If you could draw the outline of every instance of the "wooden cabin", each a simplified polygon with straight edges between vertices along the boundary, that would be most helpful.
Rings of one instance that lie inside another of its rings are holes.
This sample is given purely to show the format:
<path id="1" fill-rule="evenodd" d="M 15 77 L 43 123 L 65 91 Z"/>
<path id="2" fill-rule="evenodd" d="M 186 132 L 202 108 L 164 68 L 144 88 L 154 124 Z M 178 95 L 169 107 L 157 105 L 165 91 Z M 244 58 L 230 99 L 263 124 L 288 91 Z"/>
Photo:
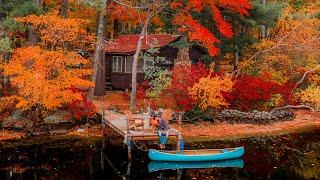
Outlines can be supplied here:
<path id="1" fill-rule="evenodd" d="M 131 79 L 132 75 L 131 73 L 133 58 L 133 56 L 136 50 L 139 35 L 123 35 L 106 45 L 105 52 L 105 74 L 106 86 L 107 88 L 124 89 L 129 89 L 131 86 Z M 157 56 L 161 58 L 161 62 L 156 65 L 163 67 L 167 69 L 172 69 L 175 63 L 179 53 L 179 49 L 169 46 L 169 44 L 179 40 L 182 37 L 178 35 L 162 34 L 153 34 L 147 36 L 143 41 L 141 50 L 144 51 L 151 48 L 151 45 L 156 45 L 157 48 L 159 48 L 159 53 Z M 189 61 L 195 62 L 204 55 L 207 53 L 204 50 L 197 46 L 194 46 L 188 49 L 189 55 Z M 138 84 L 144 80 L 144 71 L 147 66 L 152 66 L 155 64 L 152 62 L 146 62 L 142 59 L 138 64 L 138 69 L 137 80 Z"/>

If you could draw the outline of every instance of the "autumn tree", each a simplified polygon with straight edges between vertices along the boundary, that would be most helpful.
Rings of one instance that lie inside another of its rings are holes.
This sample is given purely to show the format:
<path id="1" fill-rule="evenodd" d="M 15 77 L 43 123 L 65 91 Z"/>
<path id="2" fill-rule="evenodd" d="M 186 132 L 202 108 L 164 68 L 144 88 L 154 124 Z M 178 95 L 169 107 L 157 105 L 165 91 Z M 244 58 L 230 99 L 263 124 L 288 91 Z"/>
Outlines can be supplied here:
<path id="1" fill-rule="evenodd" d="M 229 93 L 231 92 L 233 87 L 233 83 L 230 77 L 220 77 L 218 76 L 212 77 L 211 74 L 209 76 L 201 78 L 198 83 L 194 84 L 192 88 L 189 88 L 189 94 L 193 99 L 197 101 L 198 105 L 202 110 L 206 110 L 210 108 L 213 109 L 219 109 L 223 107 L 227 107 L 229 104 L 225 98 L 223 93 Z"/>
<path id="2" fill-rule="evenodd" d="M 171 8 L 176 10 L 177 13 L 173 21 L 173 23 L 179 26 L 179 32 L 185 32 L 188 36 L 190 41 L 196 41 L 208 49 L 208 51 L 211 56 L 216 56 L 220 50 L 215 45 L 221 42 L 210 30 L 196 20 L 193 16 L 193 14 L 202 13 L 207 7 L 210 9 L 213 21 L 215 22 L 215 26 L 218 32 L 223 36 L 227 38 L 231 38 L 234 35 L 231 24 L 222 16 L 221 11 L 222 8 L 235 12 L 242 16 L 243 15 L 249 15 L 248 11 L 251 7 L 247 0 L 235 1 L 221 0 L 217 1 L 203 0 L 193 0 L 186 3 L 181 0 L 177 0 L 170 3 Z"/>
<path id="3" fill-rule="evenodd" d="M 280 83 L 284 83 L 288 81 L 293 81 L 298 82 L 302 76 L 303 73 L 316 67 L 319 63 L 320 56 L 318 48 L 320 44 L 319 38 L 320 36 L 319 26 L 320 21 L 317 15 L 319 11 L 319 3 L 314 3 L 306 5 L 298 9 L 295 9 L 289 6 L 285 9 L 276 26 L 270 33 L 271 38 L 263 40 L 261 43 L 255 45 L 255 50 L 251 51 L 255 53 L 249 56 L 242 64 L 242 72 L 254 75 L 263 75 L 266 71 L 270 74 L 273 81 Z"/>
<path id="4" fill-rule="evenodd" d="M 39 37 L 39 42 L 37 46 L 21 47 L 14 50 L 11 58 L 8 64 L 3 64 L 4 75 L 11 77 L 11 83 L 14 93 L 4 98 L 8 102 L 15 102 L 17 108 L 38 112 L 38 118 L 41 120 L 47 112 L 53 111 L 71 104 L 75 101 L 83 101 L 83 90 L 90 89 L 93 85 L 88 79 L 93 71 L 90 68 L 90 61 L 81 56 L 77 51 L 79 49 L 89 49 L 94 38 L 86 30 L 87 21 L 83 19 L 67 18 L 61 17 L 57 11 L 54 10 L 46 14 L 36 15 L 28 15 L 14 19 L 27 26 L 31 26 L 36 30 Z"/>
<path id="5" fill-rule="evenodd" d="M 57 11 L 54 12 L 39 16 L 35 15 L 30 15 L 25 17 L 17 18 L 16 17 L 17 21 L 24 23 L 31 24 L 35 27 L 39 34 L 41 39 L 40 43 L 44 48 L 53 49 L 61 48 L 65 50 L 74 50 L 78 48 L 89 49 L 91 44 L 93 40 L 93 36 L 84 29 L 89 22 L 83 19 L 67 18 L 60 17 Z"/>
<path id="6" fill-rule="evenodd" d="M 4 66 L 4 74 L 11 77 L 11 85 L 16 88 L 17 92 L 15 95 L 7 97 L 5 98 L 18 101 L 16 108 L 30 109 L 36 107 L 39 111 L 50 110 L 48 111 L 55 110 L 73 101 L 74 100 L 81 99 L 82 92 L 72 92 L 72 87 L 81 88 L 87 88 L 92 86 L 91 82 L 83 78 L 91 74 L 91 70 L 83 68 L 88 65 L 89 61 L 83 58 L 75 52 L 70 52 L 66 53 L 60 50 L 53 51 L 45 50 L 38 46 L 21 48 L 15 50 L 9 63 Z"/>

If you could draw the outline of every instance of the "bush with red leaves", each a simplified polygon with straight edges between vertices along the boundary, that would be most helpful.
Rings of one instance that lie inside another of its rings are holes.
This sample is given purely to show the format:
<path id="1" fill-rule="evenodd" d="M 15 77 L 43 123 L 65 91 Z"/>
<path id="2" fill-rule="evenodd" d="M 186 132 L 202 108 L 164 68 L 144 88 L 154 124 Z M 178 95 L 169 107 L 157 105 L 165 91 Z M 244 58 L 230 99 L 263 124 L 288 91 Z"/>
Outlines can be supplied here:
<path id="1" fill-rule="evenodd" d="M 68 111 L 73 114 L 73 115 L 77 120 L 81 120 L 83 118 L 90 118 L 94 116 L 96 112 L 96 108 L 92 102 L 88 101 L 84 94 L 83 94 L 81 98 L 81 100 L 75 100 L 71 102 L 68 106 Z M 78 91 L 82 91 L 74 87 L 70 89 L 75 92 Z"/>
<path id="2" fill-rule="evenodd" d="M 208 76 L 210 72 L 208 68 L 206 68 L 204 64 L 200 63 L 195 64 L 190 66 L 188 65 L 178 65 L 174 67 L 172 74 L 173 78 L 172 77 L 171 89 L 175 102 L 176 100 L 177 107 L 181 110 L 187 111 L 192 109 L 196 104 L 195 100 L 192 99 L 188 94 L 188 88 L 190 88 L 196 83 L 198 83 L 200 78 Z"/>
<path id="3" fill-rule="evenodd" d="M 234 91 L 230 94 L 225 94 L 225 98 L 229 101 L 233 108 L 239 109 L 245 111 L 254 109 L 261 110 L 265 110 L 266 103 L 270 101 L 274 95 L 278 94 L 282 96 L 282 104 L 289 104 L 292 100 L 292 90 L 294 87 L 294 83 L 289 83 L 281 85 L 274 82 L 266 81 L 262 79 L 257 77 L 247 76 L 242 76 L 237 78 L 234 86 Z"/>

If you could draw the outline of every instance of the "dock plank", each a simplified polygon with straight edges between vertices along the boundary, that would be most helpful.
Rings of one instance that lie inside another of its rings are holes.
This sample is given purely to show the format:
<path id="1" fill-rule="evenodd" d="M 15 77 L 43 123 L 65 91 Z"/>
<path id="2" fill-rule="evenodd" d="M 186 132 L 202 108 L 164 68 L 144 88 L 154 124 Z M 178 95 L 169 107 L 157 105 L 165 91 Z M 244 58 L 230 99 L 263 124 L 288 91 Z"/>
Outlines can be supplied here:
<path id="1" fill-rule="evenodd" d="M 138 131 L 132 130 L 130 130 L 128 135 L 127 126 L 127 117 L 123 114 L 107 110 L 106 110 L 104 114 L 104 122 L 113 129 L 117 132 L 124 137 L 131 137 L 134 139 L 145 139 L 145 140 L 158 138 L 158 136 L 156 132 L 150 127 L 149 122 L 149 117 L 145 114 L 140 114 L 134 116 L 136 116 L 144 118 L 144 123 L 145 125 L 143 131 L 142 128 L 137 130 Z M 181 135 L 181 133 L 176 130 L 172 129 L 168 130 L 169 137 L 177 137 Z"/>

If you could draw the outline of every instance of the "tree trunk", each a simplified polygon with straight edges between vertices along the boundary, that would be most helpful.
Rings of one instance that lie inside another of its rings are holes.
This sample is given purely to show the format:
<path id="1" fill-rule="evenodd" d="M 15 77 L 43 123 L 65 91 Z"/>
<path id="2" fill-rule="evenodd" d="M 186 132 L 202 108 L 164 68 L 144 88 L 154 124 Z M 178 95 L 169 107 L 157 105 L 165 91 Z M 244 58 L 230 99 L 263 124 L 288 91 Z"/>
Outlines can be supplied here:
<path id="1" fill-rule="evenodd" d="M 27 42 L 27 46 L 33 46 L 37 44 L 39 39 L 38 35 L 35 29 L 32 25 L 29 25 L 27 32 L 27 37 L 28 35 Z"/>
<path id="2" fill-rule="evenodd" d="M 64 18 L 67 18 L 68 10 L 68 0 L 62 0 L 62 2 L 60 10 L 60 16 Z"/>
<path id="3" fill-rule="evenodd" d="M 265 24 L 261 24 L 263 25 L 260 25 L 261 34 L 261 38 L 263 39 L 267 37 L 267 26 Z M 267 0 L 262 0 L 262 4 L 265 5 L 267 4 Z"/>
<path id="4" fill-rule="evenodd" d="M 3 52 L 2 56 L 2 60 L 4 65 L 8 64 L 10 56 L 10 52 Z M 4 74 L 3 79 L 3 89 L 7 89 L 9 87 L 9 83 L 10 81 L 9 76 L 5 76 Z M 8 33 L 6 28 L 5 30 L 4 28 L 3 32 L 3 36 L 0 38 L 6 38 L 8 37 L 7 34 Z"/>
<path id="5" fill-rule="evenodd" d="M 239 50 L 237 45 L 234 45 L 234 50 L 235 48 L 234 53 L 234 58 L 233 67 L 233 71 L 236 71 L 238 69 L 239 57 Z"/>
<path id="6" fill-rule="evenodd" d="M 28 46 L 32 46 L 37 45 L 38 41 L 39 41 L 39 37 L 35 29 L 32 25 L 30 25 L 28 26 L 27 35 L 27 41 L 26 45 Z M 35 2 L 41 6 L 42 4 L 42 0 L 36 0 Z"/>
<path id="7" fill-rule="evenodd" d="M 187 46 L 183 46 L 185 47 L 180 47 L 178 50 L 177 55 L 177 59 L 175 59 L 174 64 L 174 66 L 181 64 L 187 65 L 191 65 L 190 54 L 189 56 L 190 48 Z M 187 41 L 187 37 L 185 36 L 183 36 L 182 39 L 183 41 Z"/>
<path id="8" fill-rule="evenodd" d="M 214 72 L 216 73 L 220 73 L 221 71 L 220 64 L 221 60 L 222 56 L 221 58 L 221 52 L 217 58 L 216 58 L 214 66 Z"/>
<path id="9" fill-rule="evenodd" d="M 133 57 L 132 74 L 132 83 L 131 81 L 132 88 L 130 102 L 130 110 L 133 112 L 135 110 L 136 100 L 137 80 L 137 68 L 140 51 L 141 51 L 142 41 L 145 37 L 147 32 L 147 28 L 151 19 L 152 16 L 149 13 L 147 18 L 148 19 L 146 19 L 138 41 L 137 46 L 135 53 Z"/>
<path id="10" fill-rule="evenodd" d="M 101 52 L 104 51 L 103 48 L 103 36 L 105 28 L 104 23 L 105 20 L 104 15 L 106 7 L 107 1 L 105 0 L 102 3 L 100 11 L 98 14 L 99 14 L 99 20 L 97 34 L 97 39 L 95 51 L 93 61 L 93 69 L 92 82 L 95 83 L 95 87 L 90 88 L 88 98 L 89 102 L 93 100 L 94 93 L 96 88 L 99 88 L 96 86 L 100 86 L 101 84 L 97 84 L 97 79 L 100 63 Z M 103 86 L 104 84 L 104 83 L 102 84 Z"/>

